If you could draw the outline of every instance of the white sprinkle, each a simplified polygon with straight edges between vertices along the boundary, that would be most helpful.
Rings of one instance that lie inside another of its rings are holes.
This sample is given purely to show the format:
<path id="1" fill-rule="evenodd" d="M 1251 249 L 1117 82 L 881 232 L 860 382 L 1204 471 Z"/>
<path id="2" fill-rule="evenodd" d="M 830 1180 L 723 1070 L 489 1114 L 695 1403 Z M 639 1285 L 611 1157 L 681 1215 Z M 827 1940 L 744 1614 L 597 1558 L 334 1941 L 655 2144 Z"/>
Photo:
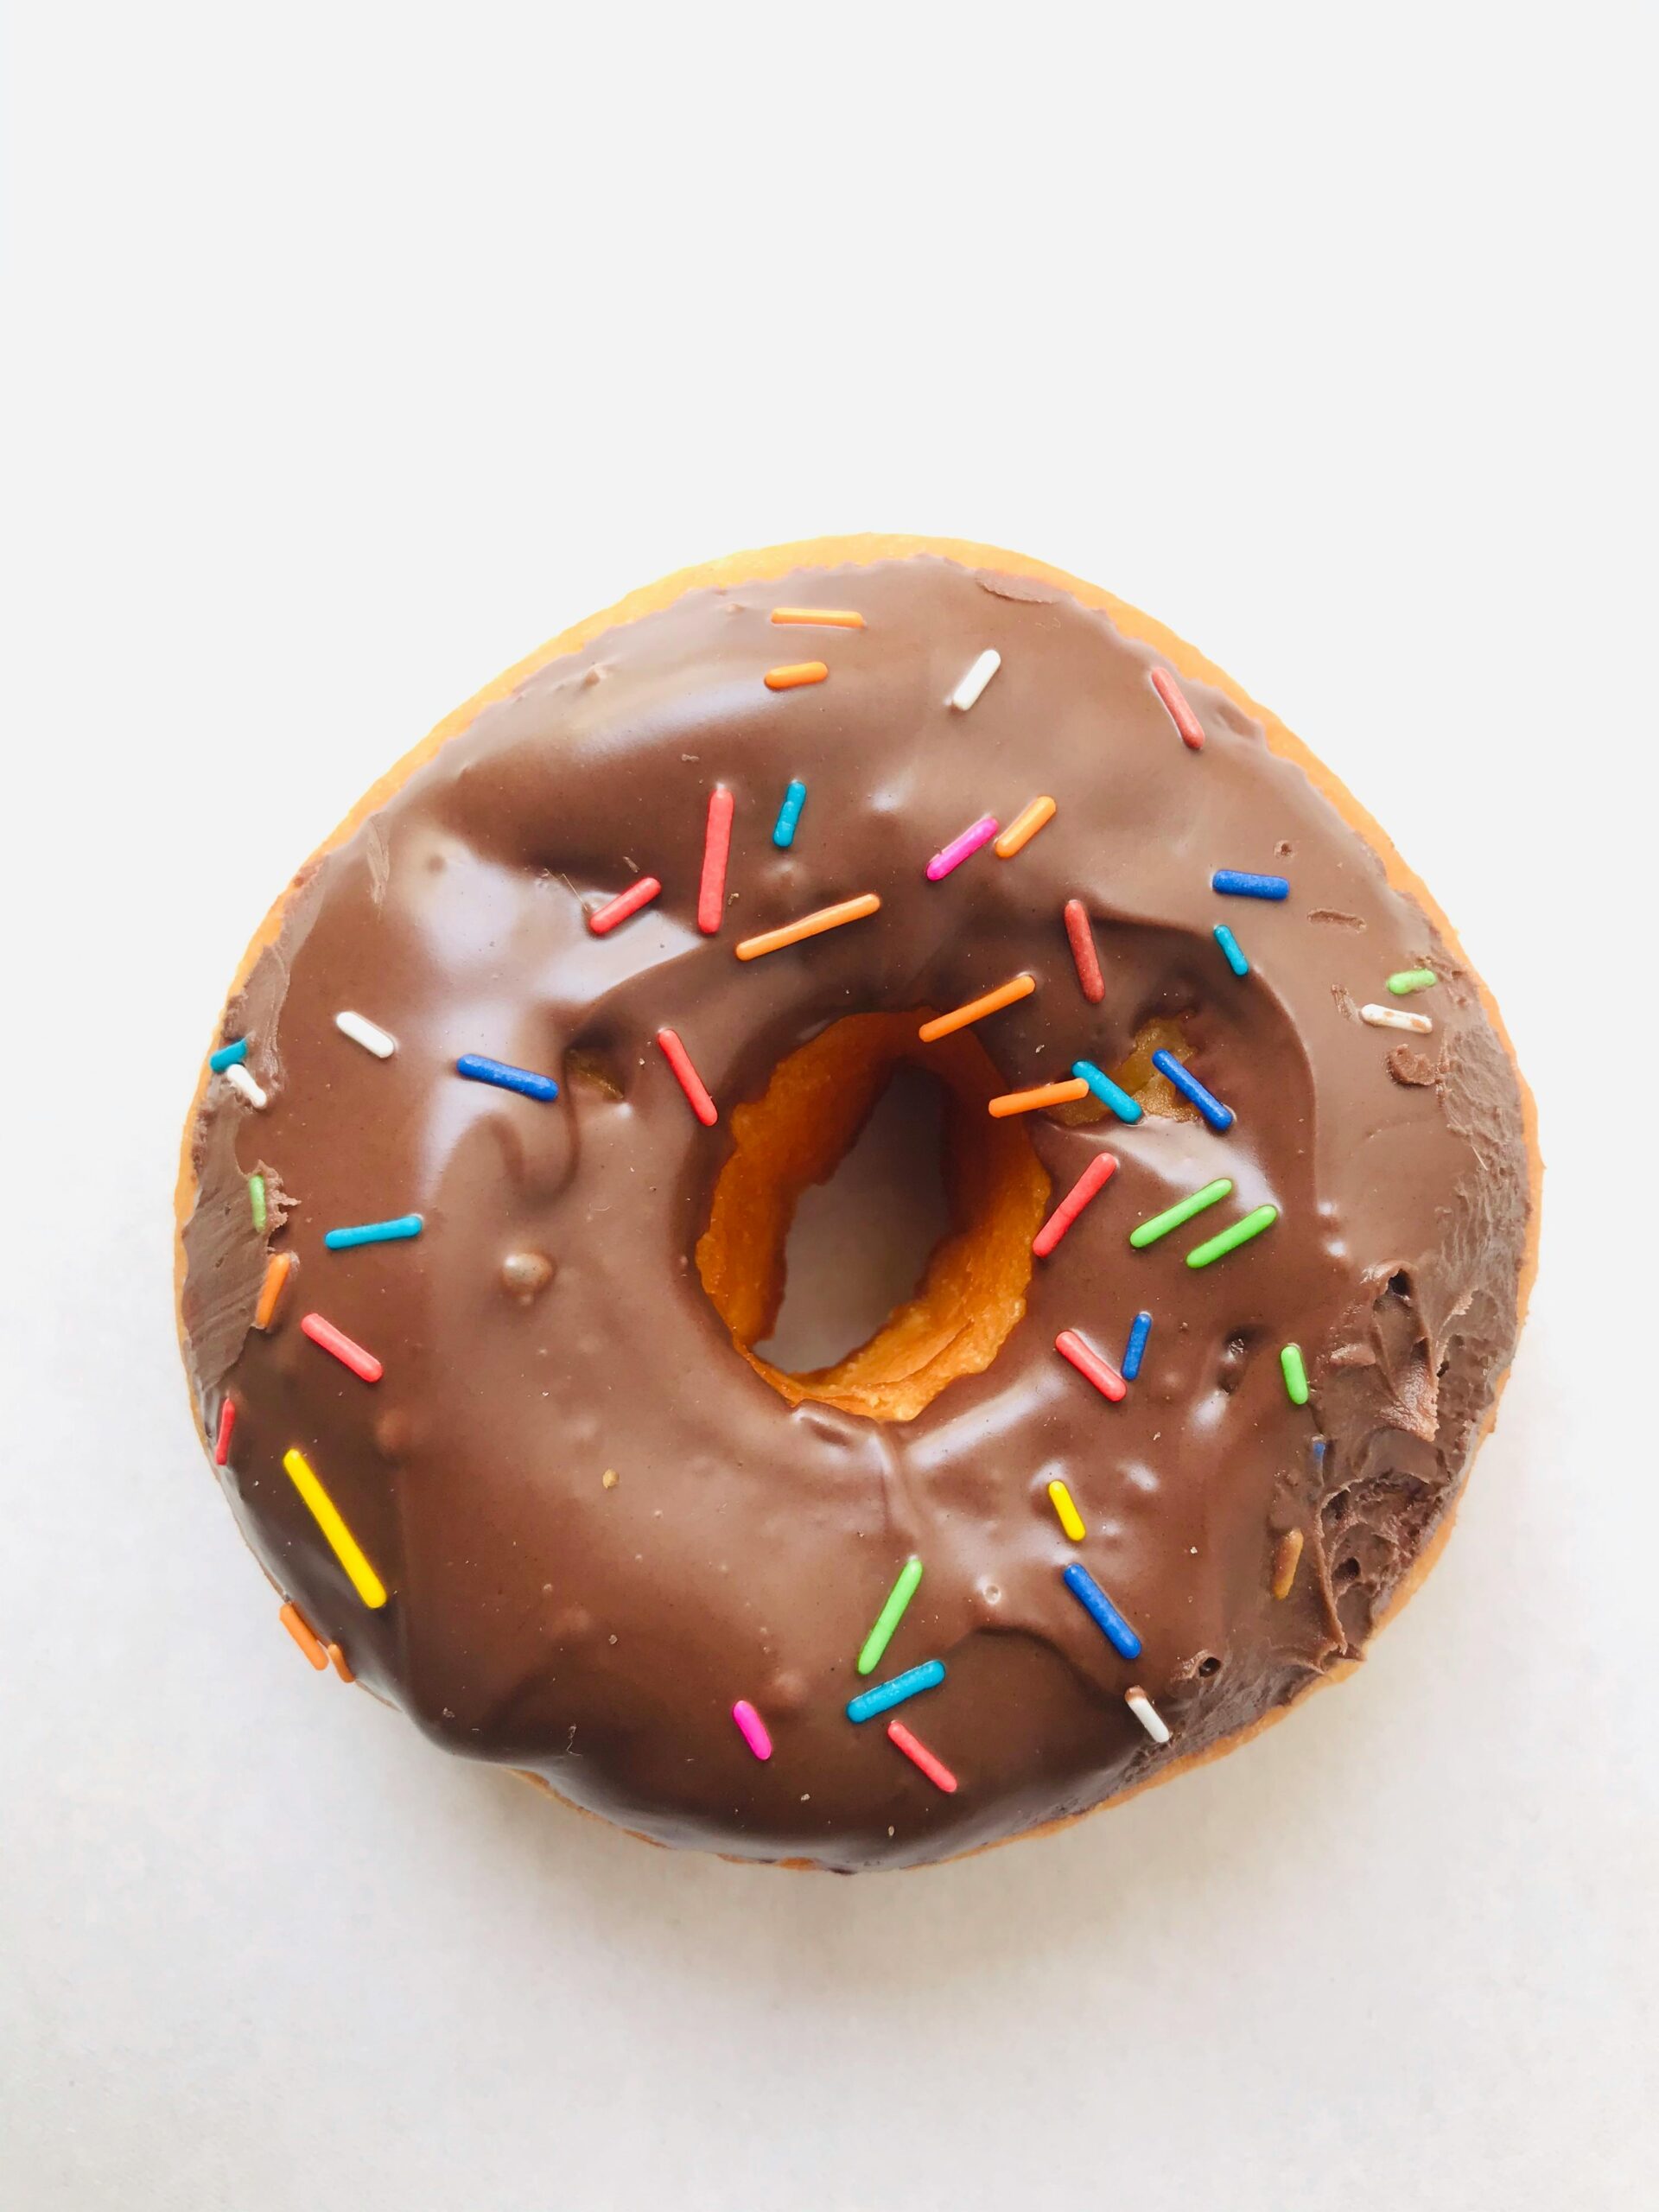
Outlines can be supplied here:
<path id="1" fill-rule="evenodd" d="M 255 1109 L 263 1110 L 268 1105 L 268 1094 L 258 1084 L 242 1063 L 232 1063 L 223 1071 L 226 1080 L 242 1095 Z"/>
<path id="2" fill-rule="evenodd" d="M 397 1049 L 397 1041 L 391 1034 L 358 1013 L 347 1010 L 336 1013 L 335 1021 L 337 1029 L 382 1060 L 391 1058 Z"/>
<path id="3" fill-rule="evenodd" d="M 1171 1732 L 1143 1690 L 1138 1688 L 1132 1688 L 1126 1692 L 1126 1701 L 1154 1743 L 1164 1745 L 1170 1741 Z"/>
<path id="4" fill-rule="evenodd" d="M 1001 655 L 995 649 L 985 649 L 973 663 L 950 696 L 949 705 L 956 710 L 964 712 L 974 706 L 1001 665 Z"/>
<path id="5" fill-rule="evenodd" d="M 1373 1003 L 1363 1006 L 1359 1010 L 1361 1020 L 1370 1026 L 1399 1030 L 1426 1035 L 1432 1033 L 1433 1025 L 1430 1017 Z"/>

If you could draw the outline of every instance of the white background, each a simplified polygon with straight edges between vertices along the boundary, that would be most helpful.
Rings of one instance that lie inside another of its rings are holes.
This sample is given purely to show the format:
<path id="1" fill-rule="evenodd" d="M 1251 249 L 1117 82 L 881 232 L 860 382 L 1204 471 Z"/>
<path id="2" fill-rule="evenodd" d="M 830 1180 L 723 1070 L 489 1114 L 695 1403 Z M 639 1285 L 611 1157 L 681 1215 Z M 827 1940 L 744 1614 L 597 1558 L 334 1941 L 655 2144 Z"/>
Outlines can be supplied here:
<path id="1" fill-rule="evenodd" d="M 636 8 L 28 3 L 10 10 L 3 712 L 0 1681 L 0 2197 L 10 2212 L 970 2211 L 1008 2204 L 1279 2212 L 1637 2205 L 1656 2178 L 1649 2012 L 1656 1946 L 1652 1108 L 1651 695 L 1650 12 L 1638 6 Z M 199 1459 L 173 1347 L 168 1270 L 175 1139 L 225 981 L 275 888 L 384 764 L 501 664 L 639 581 L 743 544 L 861 526 L 960 533 L 1028 550 L 1104 582 L 1194 639 L 1324 752 L 1442 897 L 1503 1001 L 1540 1100 L 1549 1168 L 1543 1275 L 1516 1376 L 1444 1565 L 1360 1674 L 1241 1755 L 1050 1841 L 908 1877 L 796 1877 L 652 1852 L 460 1763 L 301 1662 Z"/>

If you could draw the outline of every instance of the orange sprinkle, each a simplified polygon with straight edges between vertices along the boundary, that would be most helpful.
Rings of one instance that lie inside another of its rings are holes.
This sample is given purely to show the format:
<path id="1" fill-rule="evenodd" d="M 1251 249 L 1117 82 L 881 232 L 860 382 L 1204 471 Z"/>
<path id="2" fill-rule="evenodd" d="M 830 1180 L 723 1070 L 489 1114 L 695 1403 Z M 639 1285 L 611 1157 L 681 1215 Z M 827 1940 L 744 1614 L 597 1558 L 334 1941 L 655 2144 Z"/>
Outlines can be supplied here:
<path id="1" fill-rule="evenodd" d="M 1294 1529 L 1281 1537 L 1274 1551 L 1271 1591 L 1274 1599 L 1281 1600 L 1287 1597 L 1294 1583 L 1305 1541 L 1302 1530 Z"/>
<path id="2" fill-rule="evenodd" d="M 999 987 L 945 1014 L 933 1018 L 920 1027 L 918 1036 L 922 1042 L 933 1042 L 1029 995 L 1036 988 L 1034 977 L 1024 972 Z"/>
<path id="3" fill-rule="evenodd" d="M 808 607 L 785 607 L 772 608 L 769 620 L 775 625 L 814 625 L 849 629 L 861 629 L 865 626 L 865 618 L 858 611 Z"/>
<path id="4" fill-rule="evenodd" d="M 881 903 L 879 896 L 871 892 L 817 911 L 785 926 L 740 941 L 734 949 L 739 960 L 748 961 L 877 912 Z"/>
<path id="5" fill-rule="evenodd" d="M 818 683 L 825 680 L 830 671 L 826 664 L 819 660 L 777 666 L 766 672 L 764 680 L 768 690 L 779 690 Z"/>
<path id="6" fill-rule="evenodd" d="M 327 1655 L 340 1680 L 346 1683 L 354 1682 L 355 1677 L 346 1661 L 341 1647 L 338 1643 L 330 1643 L 327 1647 Z"/>
<path id="7" fill-rule="evenodd" d="M 1089 1086 L 1082 1078 L 1071 1078 L 1028 1090 L 993 1097 L 988 1103 L 988 1110 L 992 1116 L 999 1118 L 1077 1101 L 1088 1095 Z"/>
<path id="8" fill-rule="evenodd" d="M 1040 796 L 1033 799 L 995 840 L 993 849 L 1000 859 L 1012 858 L 1053 817 L 1058 809 L 1052 797 Z"/>
<path id="9" fill-rule="evenodd" d="M 257 1331 L 266 1331 L 270 1325 L 284 1287 L 294 1265 L 293 1254 L 284 1252 L 272 1256 L 267 1266 L 255 1312 L 253 1325 Z"/>
<path id="10" fill-rule="evenodd" d="M 294 1603 L 289 1600 L 281 1609 L 278 1619 L 312 1666 L 319 1671 L 327 1668 L 327 1658 L 323 1647 Z"/>

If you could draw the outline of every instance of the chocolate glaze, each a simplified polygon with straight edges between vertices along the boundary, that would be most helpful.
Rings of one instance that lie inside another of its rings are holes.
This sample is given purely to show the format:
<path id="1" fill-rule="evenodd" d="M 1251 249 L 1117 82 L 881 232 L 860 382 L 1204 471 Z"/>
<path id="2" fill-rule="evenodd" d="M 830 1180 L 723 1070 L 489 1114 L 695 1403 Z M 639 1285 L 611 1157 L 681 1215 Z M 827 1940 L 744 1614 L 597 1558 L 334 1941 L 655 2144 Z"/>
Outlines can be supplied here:
<path id="1" fill-rule="evenodd" d="M 260 1560 L 357 1674 L 450 1748 L 533 1770 L 568 1797 L 657 1840 L 848 1870 L 932 1860 L 1089 1808 L 1280 1707 L 1358 1646 L 1450 1502 L 1512 1345 L 1530 1187 L 1516 1082 L 1468 974 L 1359 837 L 1223 692 L 1185 683 L 1209 741 L 1189 753 L 1147 680 L 1160 658 L 1056 588 L 917 556 L 686 597 L 545 667 L 467 727 L 296 886 L 279 937 L 224 1016 L 271 1102 L 259 1115 L 215 1077 L 197 1117 L 183 1307 L 190 1377 L 208 1434 L 227 1387 L 239 1404 L 226 1491 Z M 780 1398 L 734 1350 L 693 1266 L 734 1103 L 759 1095 L 778 1058 L 846 1012 L 954 1007 L 1025 968 L 1039 989 L 976 1031 L 1013 1090 L 1122 1058 L 1149 1014 L 1182 1014 L 1193 1070 L 1237 1115 L 1224 1136 L 1191 1119 L 1034 1116 L 1027 1129 L 1058 1196 L 1103 1143 L 1122 1167 L 1029 1284 L 1027 1313 L 992 1363 L 900 1425 Z M 899 1567 L 914 1551 L 926 1574 L 878 1675 L 940 1656 L 948 1679 L 903 1715 L 961 1780 L 944 1796 L 868 1725 L 845 1719 L 856 1652 Z M 304 1449 L 392 1596 L 365 1611 L 281 1468 L 287 1446 Z M 936 885 L 925 861 L 983 810 L 1007 821 L 1038 791 L 1054 794 L 1058 817 L 1013 861 L 983 852 Z M 1075 1326 L 1115 1361 L 1141 1306 L 1156 1319 L 1141 1380 L 1110 1406 L 1054 1353 L 1055 1333 Z M 695 922 L 704 809 L 717 781 L 736 795 L 727 928 L 705 939 Z M 1432 966 L 1434 1037 L 1404 1049 L 1354 1018 L 1391 970 Z M 866 889 L 880 893 L 880 916 L 747 965 L 734 941 Z M 1061 1583 L 1080 1555 L 1145 1641 L 1133 1665 L 1120 1661 Z M 1131 1225 L 1220 1173 L 1237 1192 L 1189 1230 L 1134 1253 Z M 470 1050 L 561 1076 L 550 1106 L 460 1080 L 453 1062 Z M 1183 1266 L 1188 1247 L 1265 1199 L 1281 1210 L 1268 1234 L 1202 1273 Z M 723 1116 L 701 1128 L 651 1039 L 664 1022 L 683 1036 Z M 367 1387 L 300 1335 L 312 1306 L 382 1358 L 385 1379 Z M 1094 915 L 1108 995 L 1084 1002 L 1059 918 L 1073 895 Z M 610 937 L 590 936 L 584 912 L 649 870 L 663 895 Z M 329 1253 L 325 1229 L 416 1211 L 418 1241 Z M 814 602 L 861 609 L 863 632 L 777 630 L 770 607 Z M 1217 865 L 1287 874 L 1285 906 L 1217 899 Z M 249 1331 L 270 1250 L 299 1258 L 276 1329 Z M 772 693 L 760 678 L 806 641 L 832 671 L 818 687 Z M 944 702 L 986 645 L 1003 665 L 969 714 Z M 791 777 L 810 787 L 801 834 L 780 853 L 769 831 Z M 382 1064 L 334 1027 L 349 1006 L 397 1037 Z M 1270 1597 L 1274 1547 L 1294 1528 L 1307 1543 L 1290 1596 Z M 729 1718 L 739 1696 L 760 1710 L 776 1750 L 758 1764 Z M 1045 1493 L 1065 1478 L 1090 1530 L 1074 1553 Z M 1277 1354 L 1303 1346 L 1313 1401 L 1288 1404 Z M 1142 1686 L 1173 1732 L 1155 1748 L 1123 1701 Z M 1211 936 L 1218 919 L 1238 931 L 1253 972 L 1235 979 Z M 266 1235 L 253 1234 L 245 1177 L 263 1165 L 271 1198 Z"/>

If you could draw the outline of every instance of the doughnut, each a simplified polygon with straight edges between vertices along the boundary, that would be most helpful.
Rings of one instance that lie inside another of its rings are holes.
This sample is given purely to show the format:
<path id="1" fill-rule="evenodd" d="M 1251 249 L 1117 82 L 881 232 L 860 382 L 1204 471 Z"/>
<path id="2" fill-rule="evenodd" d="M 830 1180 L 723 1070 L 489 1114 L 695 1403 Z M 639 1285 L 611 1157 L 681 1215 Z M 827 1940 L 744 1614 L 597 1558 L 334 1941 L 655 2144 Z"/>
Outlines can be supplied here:
<path id="1" fill-rule="evenodd" d="M 1495 1007 L 1436 906 L 1344 787 L 1279 721 L 1173 634 L 1105 593 L 1020 555 L 949 541 L 871 537 L 772 548 L 672 577 L 553 640 L 446 721 L 372 789 L 278 899 L 241 963 L 188 1115 L 178 1195 L 180 1338 L 202 1446 L 304 1658 L 403 1708 L 427 1735 L 656 1842 L 840 1872 L 923 1865 L 1068 1821 L 1232 1745 L 1352 1664 L 1433 1557 L 1511 1358 L 1534 1262 L 1539 1171 L 1531 1109 Z M 801 1194 L 832 1176 L 898 1075 L 912 1070 L 934 1088 L 949 1222 L 911 1296 L 833 1365 L 789 1372 L 766 1357 Z"/>

